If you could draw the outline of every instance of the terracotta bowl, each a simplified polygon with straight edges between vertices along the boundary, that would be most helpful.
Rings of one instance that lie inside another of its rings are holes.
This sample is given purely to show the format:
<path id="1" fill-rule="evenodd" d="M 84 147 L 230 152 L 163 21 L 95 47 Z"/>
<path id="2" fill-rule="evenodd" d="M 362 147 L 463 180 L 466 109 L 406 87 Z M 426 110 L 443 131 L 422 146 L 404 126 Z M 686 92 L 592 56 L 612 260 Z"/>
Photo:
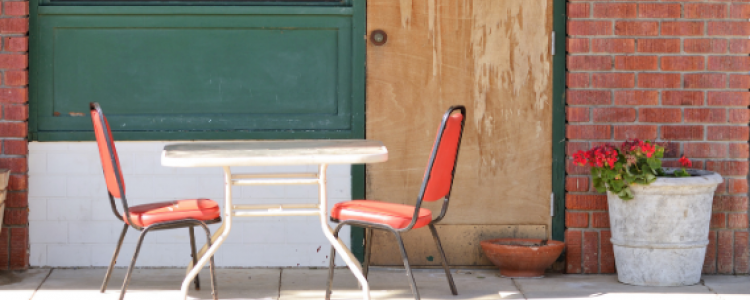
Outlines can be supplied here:
<path id="1" fill-rule="evenodd" d="M 547 245 L 543 246 L 500 245 L 496 242 L 515 242 L 538 243 L 542 240 L 535 239 L 501 238 L 482 241 L 481 246 L 485 254 L 500 270 L 500 274 L 504 277 L 537 278 L 543 277 L 545 271 L 560 255 L 564 248 L 564 242 L 549 240 Z"/>

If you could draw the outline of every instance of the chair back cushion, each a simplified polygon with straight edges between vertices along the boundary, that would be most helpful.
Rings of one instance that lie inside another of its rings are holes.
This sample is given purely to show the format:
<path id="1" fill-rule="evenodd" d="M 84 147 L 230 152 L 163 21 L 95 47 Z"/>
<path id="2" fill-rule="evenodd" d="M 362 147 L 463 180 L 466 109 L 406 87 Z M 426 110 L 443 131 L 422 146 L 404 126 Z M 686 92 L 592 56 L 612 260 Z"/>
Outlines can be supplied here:
<path id="1" fill-rule="evenodd" d="M 121 195 L 120 190 L 124 193 L 125 189 L 124 179 L 122 175 L 122 170 L 120 166 L 119 160 L 112 136 L 109 124 L 106 118 L 99 108 L 99 110 L 92 106 L 91 115 L 96 139 L 108 191 L 116 198 L 120 198 L 124 195 Z M 118 181 L 113 163 L 113 159 L 117 167 L 117 174 L 122 181 Z M 112 152 L 110 154 L 110 148 Z"/>
<path id="2" fill-rule="evenodd" d="M 438 148 L 430 174 L 429 180 L 423 196 L 423 200 L 428 201 L 434 201 L 439 200 L 448 195 L 452 186 L 453 174 L 458 148 L 462 131 L 462 123 L 464 116 L 459 112 L 455 112 L 450 115 L 447 120 L 445 125 L 445 129 L 440 140 L 436 140 L 433 150 L 437 147 Z M 438 131 L 438 137 L 441 135 L 439 131 L 442 127 L 442 123 Z"/>

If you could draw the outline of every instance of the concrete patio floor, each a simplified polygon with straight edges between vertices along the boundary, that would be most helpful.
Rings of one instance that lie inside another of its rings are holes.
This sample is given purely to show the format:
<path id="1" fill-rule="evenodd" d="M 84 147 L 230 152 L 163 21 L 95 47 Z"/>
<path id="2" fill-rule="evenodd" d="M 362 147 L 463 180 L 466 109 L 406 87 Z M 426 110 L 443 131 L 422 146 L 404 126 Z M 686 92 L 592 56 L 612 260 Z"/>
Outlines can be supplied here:
<path id="1" fill-rule="evenodd" d="M 422 299 L 584 299 L 595 297 L 599 299 L 657 299 L 661 300 L 682 299 L 750 299 L 750 276 L 705 276 L 699 285 L 684 287 L 638 287 L 618 283 L 615 275 L 574 275 L 550 274 L 544 279 L 510 279 L 498 277 L 495 270 L 454 270 L 454 278 L 459 292 L 459 296 L 452 296 L 441 270 L 416 270 L 415 275 Z M 106 269 L 32 269 L 25 272 L 0 272 L 0 300 L 103 299 L 118 299 L 120 289 L 126 269 L 116 269 L 105 294 L 98 293 Z M 219 299 L 324 299 L 327 269 L 297 269 L 218 269 Z M 179 299 L 179 285 L 185 273 L 183 269 L 137 269 L 134 273 L 125 299 Z M 374 268 L 370 272 L 371 295 L 373 299 L 413 299 L 404 269 Z M 362 299 L 354 278 L 347 269 L 336 269 L 333 299 Z M 201 291 L 190 290 L 189 299 L 211 299 L 208 270 L 201 272 Z"/>

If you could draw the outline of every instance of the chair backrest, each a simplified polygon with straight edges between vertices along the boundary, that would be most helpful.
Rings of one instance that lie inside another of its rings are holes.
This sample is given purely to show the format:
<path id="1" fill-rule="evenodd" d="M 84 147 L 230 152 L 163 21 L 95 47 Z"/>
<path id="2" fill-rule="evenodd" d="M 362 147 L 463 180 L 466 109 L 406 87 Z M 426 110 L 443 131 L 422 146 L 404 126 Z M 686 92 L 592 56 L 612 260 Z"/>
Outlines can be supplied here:
<path id="1" fill-rule="evenodd" d="M 437 133 L 437 137 L 433 146 L 423 181 L 420 199 L 427 201 L 436 201 L 449 196 L 452 186 L 453 180 L 465 119 L 466 111 L 464 106 L 453 106 L 444 114 L 443 119 Z"/>
<path id="2" fill-rule="evenodd" d="M 125 186 L 123 176 L 114 142 L 108 122 L 98 103 L 90 103 L 91 115 L 101 161 L 108 191 L 114 198 L 123 198 L 125 191 Z"/>

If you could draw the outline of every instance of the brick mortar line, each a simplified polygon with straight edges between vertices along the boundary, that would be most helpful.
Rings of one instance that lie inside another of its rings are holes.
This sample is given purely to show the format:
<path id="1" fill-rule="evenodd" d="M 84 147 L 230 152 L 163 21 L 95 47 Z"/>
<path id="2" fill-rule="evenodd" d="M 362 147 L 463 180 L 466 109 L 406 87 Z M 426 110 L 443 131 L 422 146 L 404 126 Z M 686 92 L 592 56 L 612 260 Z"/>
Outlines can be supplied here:
<path id="1" fill-rule="evenodd" d="M 737 127 L 748 127 L 747 123 L 743 122 L 737 122 L 731 123 L 727 122 L 723 123 L 710 123 L 706 122 L 700 123 L 682 121 L 676 122 L 661 122 L 639 121 L 570 121 L 569 125 L 605 125 L 609 124 L 620 125 L 625 125 L 629 124 L 636 125 L 671 126 L 704 126 Z M 599 108 L 603 109 L 612 108 L 631 108 L 637 111 L 637 108 L 631 107 L 590 107 L 593 108 Z M 701 107 L 696 108 L 686 108 L 689 109 L 711 109 L 711 108 Z M 573 106 L 573 108 L 586 108 L 586 106 Z M 683 108 L 663 108 L 666 109 L 685 109 Z M 651 109 L 655 107 L 645 107 Z M 714 109 L 723 109 L 721 108 L 712 108 Z M 744 142 L 748 140 L 740 140 Z M 656 108 L 662 108 L 661 106 Z"/>
<path id="2" fill-rule="evenodd" d="M 29 224 L 24 225 L 20 224 L 12 225 L 8 225 L 3 223 L 2 226 L 2 228 L 10 228 L 14 229 L 23 228 L 29 228 L 28 225 Z M 10 232 L 9 235 L 10 237 Z"/>
<path id="3" fill-rule="evenodd" d="M 739 75 L 748 75 L 749 69 L 745 71 L 731 71 L 709 70 L 687 71 L 678 71 L 656 70 L 624 70 L 620 69 L 604 70 L 574 70 L 566 69 L 566 73 L 576 74 L 577 73 L 589 73 L 593 74 L 600 73 L 637 74 L 643 73 L 648 74 L 681 74 L 679 75 L 688 74 L 716 74 Z M 685 88 L 688 89 L 713 89 L 711 88 Z M 678 89 L 676 88 L 664 87 L 663 89 Z M 651 89 L 662 89 L 661 87 Z M 686 57 L 681 55 L 680 55 L 677 57 Z M 741 57 L 746 57 L 744 56 L 738 56 Z"/>
<path id="4" fill-rule="evenodd" d="M 655 88 L 632 86 L 634 87 L 609 87 L 611 88 L 603 87 L 566 87 L 566 90 L 573 91 L 611 91 L 615 92 L 622 91 L 669 91 L 678 91 L 701 92 L 749 92 L 749 90 L 744 88 Z M 590 72 L 566 72 L 569 74 L 590 74 Z M 743 105 L 727 105 L 730 106 L 737 106 L 748 107 Z M 633 73 L 621 72 L 627 74 L 631 74 Z"/>
<path id="5" fill-rule="evenodd" d="M 594 5 L 590 5 L 590 12 L 589 16 L 581 17 L 572 17 L 566 14 L 566 20 L 610 20 L 619 21 L 623 20 L 628 21 L 656 21 L 665 20 L 669 21 L 676 20 L 680 20 L 686 22 L 696 22 L 718 20 L 714 22 L 743 20 L 747 20 L 747 18 L 737 17 L 731 17 L 731 9 L 725 17 L 712 16 L 710 17 L 686 17 L 682 13 L 680 17 L 659 17 L 641 16 L 638 14 L 635 16 L 594 16 Z M 700 4 L 701 2 L 689 1 L 677 1 L 667 0 L 671 3 L 666 3 L 663 1 L 644 2 L 639 1 L 635 2 L 621 1 L 614 2 L 608 1 L 568 1 L 568 3 L 574 4 L 578 3 L 585 4 L 595 4 L 599 3 L 614 4 L 657 4 L 661 3 L 668 4 L 676 4 L 681 6 L 682 11 L 684 8 L 683 4 Z M 726 5 L 728 9 L 733 4 L 725 3 L 716 3 L 716 0 L 713 0 L 713 2 L 709 1 L 702 2 L 702 3 L 714 3 L 717 5 Z M 733 5 L 746 6 L 750 4 L 740 3 L 736 3 Z M 638 5 L 636 10 L 640 10 L 640 5 Z"/>
<path id="6" fill-rule="evenodd" d="M 565 38 L 569 38 L 580 39 L 587 38 L 610 39 L 608 38 L 617 39 L 682 39 L 680 40 L 689 39 L 718 39 L 722 38 L 727 39 L 733 39 L 742 40 L 748 37 L 745 35 L 713 35 L 709 34 L 699 35 L 653 35 L 645 36 L 623 35 L 571 35 L 567 34 Z M 740 21 L 735 23 L 741 23 Z"/>
<path id="7" fill-rule="evenodd" d="M 570 191 L 569 194 L 579 193 L 581 194 L 574 194 L 577 195 L 607 195 L 605 194 L 597 193 L 593 191 L 582 192 Z M 723 175 L 719 174 L 722 178 L 731 179 L 741 179 L 746 177 L 748 175 Z M 580 177 L 588 176 L 592 176 L 589 174 L 573 174 L 571 173 L 567 175 L 582 176 Z M 696 160 L 701 160 L 703 159 L 696 158 Z M 697 169 L 699 170 L 707 170 L 705 169 Z M 697 168 L 688 168 L 691 169 L 695 169 Z M 674 160 L 668 160 L 671 161 L 676 161 Z M 571 160 L 573 159 L 569 159 L 567 160 Z"/>
<path id="8" fill-rule="evenodd" d="M 567 17 L 566 22 L 575 21 L 601 21 L 624 22 L 669 22 L 686 23 L 711 22 L 747 22 L 747 18 L 737 18 L 733 17 L 721 18 L 712 17 L 702 18 L 670 17 L 659 18 L 657 17 L 629 17 L 623 18 L 615 16 L 611 17 L 594 17 L 591 16 L 587 17 Z M 616 2 L 620 4 L 624 2 Z M 12 16 L 7 18 L 13 18 Z"/>
<path id="9" fill-rule="evenodd" d="M 566 212 L 570 211 L 571 212 L 586 213 L 603 212 L 607 212 L 610 210 L 592 210 L 578 209 L 574 209 L 566 208 Z M 712 213 L 720 213 L 736 215 L 748 215 L 748 213 L 743 211 L 734 211 L 716 210 L 712 210 Z M 733 228 L 723 227 L 721 228 L 714 228 L 717 229 L 734 229 L 745 230 L 748 228 Z M 593 228 L 612 228 L 610 227 L 590 227 Z M 577 227 L 569 227 L 572 228 L 579 228 Z M 21 209 L 25 209 L 23 208 L 18 208 Z"/>
<path id="10" fill-rule="evenodd" d="M 603 53 L 601 52 L 593 52 L 589 53 L 583 52 L 576 52 L 571 54 L 567 54 L 567 57 L 576 57 L 585 56 L 592 57 L 590 56 L 601 57 L 655 57 L 659 58 L 668 57 L 748 57 L 748 53 L 733 53 L 732 54 L 714 53 L 663 53 L 638 52 L 632 53 L 624 53 L 602 54 L 592 54 L 595 53 Z M 641 71 L 639 70 L 633 70 L 636 71 Z M 645 70 L 648 71 L 653 71 L 651 70 Z M 689 72 L 690 70 L 686 70 Z"/>
<path id="11" fill-rule="evenodd" d="M 570 142 L 604 142 L 609 141 L 613 142 L 617 142 L 621 143 L 625 140 L 609 138 L 611 139 L 588 140 L 576 139 L 567 140 Z M 716 144 L 721 143 L 723 144 L 727 142 L 719 141 L 654 141 L 657 142 L 665 142 L 686 143 L 684 142 L 693 143 L 714 143 Z M 732 144 L 747 144 L 747 141 L 728 141 Z M 726 157 L 726 159 L 746 159 L 739 157 Z M 715 157 L 708 157 L 704 159 L 711 159 Z M 714 158 L 717 159 L 724 159 L 722 158 Z"/>
<path id="12" fill-rule="evenodd" d="M 569 191 L 565 190 L 566 194 L 569 194 L 573 196 L 595 196 L 606 197 L 607 194 L 597 192 L 592 186 L 591 191 Z M 586 177 L 590 178 L 592 175 L 573 174 L 573 176 Z M 599 211 L 602 209 L 577 209 L 580 210 L 595 210 Z M 745 212 L 744 211 L 725 210 L 727 211 L 736 212 Z M 742 177 L 746 175 L 738 175 L 732 177 Z M 734 194 L 736 195 L 747 196 L 747 194 Z M 716 196 L 730 196 L 728 195 L 713 195 Z M 738 178 L 727 178 L 730 179 L 740 179 Z M 726 176 L 722 176 L 722 178 L 726 178 Z M 696 169 L 699 170 L 704 170 L 702 169 Z M 51 198 L 54 199 L 56 198 Z"/>
<path id="13" fill-rule="evenodd" d="M 596 209 L 582 209 L 570 208 L 566 208 L 566 212 L 590 213 L 597 212 L 607 212 L 610 210 L 606 209 L 604 210 Z M 744 211 L 738 211 L 718 210 L 712 210 L 712 213 L 722 213 L 736 215 L 748 215 L 748 213 Z M 17 209 L 26 209 L 24 208 L 14 208 Z M 746 228 L 738 228 L 741 229 L 748 229 Z M 733 229 L 731 228 L 724 228 L 727 229 Z M 574 227 L 577 228 L 579 227 Z"/>
<path id="14" fill-rule="evenodd" d="M 689 39 L 701 40 L 710 39 L 742 40 L 746 40 L 746 36 L 742 35 L 671 35 L 638 36 L 634 35 L 566 35 L 566 39 L 600 39 L 604 40 L 615 39 L 623 39 L 644 40 L 674 40 L 678 39 L 682 41 Z M 607 53 L 605 52 L 596 52 L 599 53 Z M 18 37 L 22 37 L 25 35 L 21 35 Z"/>

